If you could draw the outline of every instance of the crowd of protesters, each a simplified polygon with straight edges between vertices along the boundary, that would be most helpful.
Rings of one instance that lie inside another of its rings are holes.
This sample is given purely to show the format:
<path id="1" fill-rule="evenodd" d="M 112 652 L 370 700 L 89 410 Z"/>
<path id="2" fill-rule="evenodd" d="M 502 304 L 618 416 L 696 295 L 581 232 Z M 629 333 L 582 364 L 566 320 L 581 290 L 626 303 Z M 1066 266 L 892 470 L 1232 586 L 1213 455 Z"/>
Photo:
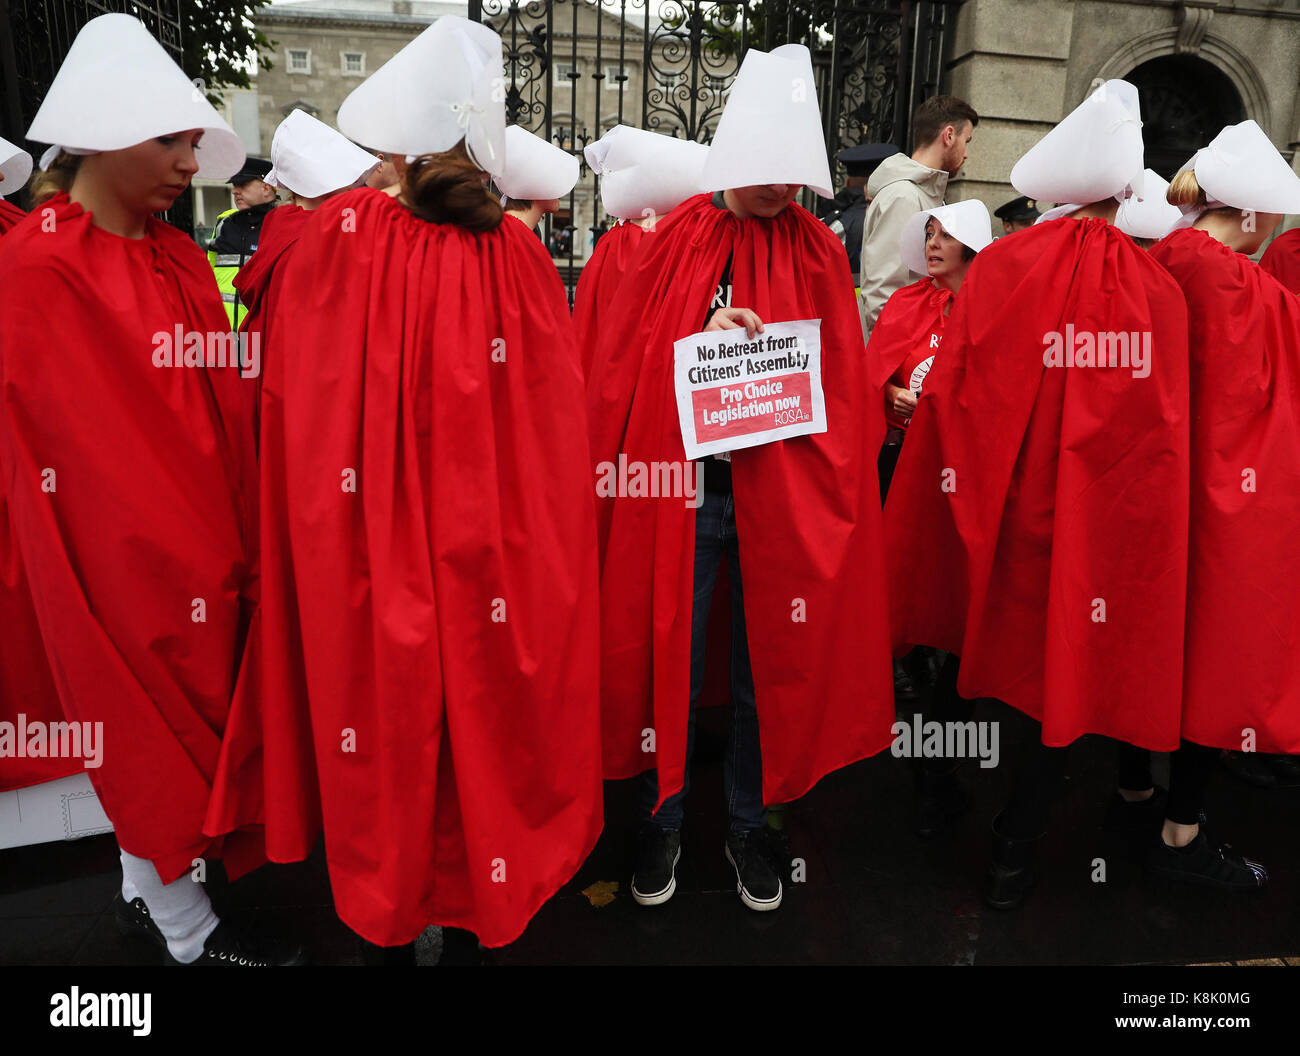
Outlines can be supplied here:
<path id="1" fill-rule="evenodd" d="M 487 26 L 443 16 L 348 95 L 333 126 L 294 110 L 260 164 L 137 19 L 108 13 L 83 27 L 27 133 L 42 159 L 0 141 L 0 188 L 29 207 L 0 206 L 0 724 L 102 723 L 103 765 L 88 771 L 121 848 L 120 929 L 158 943 L 168 964 L 299 964 L 306 951 L 218 916 L 194 866 L 219 857 L 229 875 L 308 857 L 322 835 L 336 909 L 376 963 L 412 963 L 415 937 L 440 924 L 448 948 L 508 945 L 587 858 L 603 829 L 603 780 L 637 778 L 641 816 L 630 893 L 644 907 L 673 898 L 716 589 L 730 594 L 725 856 L 749 911 L 778 910 L 789 879 L 778 833 L 782 809 L 832 772 L 891 747 L 901 703 L 939 724 L 971 724 L 977 698 L 999 699 L 1037 724 L 1003 809 L 992 819 L 987 904 L 1013 910 L 1028 896 L 1070 744 L 1089 734 L 1116 742 L 1116 786 L 1105 817 L 1159 876 L 1232 893 L 1264 886 L 1268 870 L 1210 834 L 1204 792 L 1223 757 L 1293 775 L 1300 734 L 1300 242 L 1290 231 L 1253 259 L 1300 204 L 1300 180 L 1254 121 L 1226 127 L 1167 181 L 1145 167 L 1138 91 L 1125 81 L 1102 82 L 1014 165 L 1000 238 L 980 201 L 946 201 L 979 127 L 970 102 L 938 95 L 916 109 L 911 154 L 877 143 L 844 152 L 850 182 L 823 223 L 795 199 L 834 192 L 806 47 L 747 52 L 709 147 L 619 125 L 585 149 L 610 221 L 582 271 L 572 308 L 539 226 L 578 181 L 576 156 L 505 122 L 500 38 Z M 697 412 L 720 391 L 682 381 L 691 357 L 798 346 L 813 365 L 768 358 L 763 380 L 809 396 L 799 427 L 757 426 L 762 404 L 712 418 Z M 970 808 L 954 756 L 913 758 L 915 831 L 933 836 Z M 237 191 L 207 250 L 159 219 L 196 176 L 230 179 Z M 0 755 L 0 792 L 79 773 L 80 760 L 11 750 Z M 674 467 L 675 490 L 638 487 L 634 467 Z M 1151 753 L 1171 753 L 1169 788 L 1152 781 Z"/>

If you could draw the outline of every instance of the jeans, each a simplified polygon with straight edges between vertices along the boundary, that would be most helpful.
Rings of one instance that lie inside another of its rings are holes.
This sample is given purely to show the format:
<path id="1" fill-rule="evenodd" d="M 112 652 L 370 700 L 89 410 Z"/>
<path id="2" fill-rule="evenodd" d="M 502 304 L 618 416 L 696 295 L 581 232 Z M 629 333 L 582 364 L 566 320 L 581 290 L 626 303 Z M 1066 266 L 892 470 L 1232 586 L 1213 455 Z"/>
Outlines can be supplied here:
<path id="1" fill-rule="evenodd" d="M 724 786 L 732 833 L 755 829 L 765 825 L 759 732 L 754 688 L 746 634 L 734 502 L 732 493 L 706 490 L 696 514 L 696 526 L 691 646 L 690 698 L 684 784 L 682 790 L 668 798 L 657 813 L 652 813 L 659 793 L 656 770 L 642 774 L 641 816 L 664 829 L 681 830 L 684 800 L 690 785 L 690 766 L 694 745 L 696 704 L 703 683 L 709 610 L 721 560 L 727 559 L 731 594 L 731 693 L 732 713 L 724 765 Z"/>

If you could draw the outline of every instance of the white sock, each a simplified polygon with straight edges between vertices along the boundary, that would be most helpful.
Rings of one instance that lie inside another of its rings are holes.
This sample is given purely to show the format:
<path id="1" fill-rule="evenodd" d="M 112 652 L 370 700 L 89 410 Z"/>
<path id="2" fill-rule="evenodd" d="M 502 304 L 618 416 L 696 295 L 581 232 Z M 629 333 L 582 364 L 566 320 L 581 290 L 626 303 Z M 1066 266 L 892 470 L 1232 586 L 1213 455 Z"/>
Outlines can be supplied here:
<path id="1" fill-rule="evenodd" d="M 140 897 L 140 893 L 133 883 L 127 875 L 124 868 L 123 877 L 123 881 L 121 890 L 123 899 L 129 906 L 136 898 Z"/>
<path id="2" fill-rule="evenodd" d="M 190 963 L 202 955 L 205 941 L 219 923 L 204 888 L 187 874 L 169 884 L 162 883 L 152 862 L 120 850 L 123 873 L 123 895 L 129 903 L 135 897 L 142 897 L 151 917 L 162 933 L 172 956 L 182 963 Z"/>

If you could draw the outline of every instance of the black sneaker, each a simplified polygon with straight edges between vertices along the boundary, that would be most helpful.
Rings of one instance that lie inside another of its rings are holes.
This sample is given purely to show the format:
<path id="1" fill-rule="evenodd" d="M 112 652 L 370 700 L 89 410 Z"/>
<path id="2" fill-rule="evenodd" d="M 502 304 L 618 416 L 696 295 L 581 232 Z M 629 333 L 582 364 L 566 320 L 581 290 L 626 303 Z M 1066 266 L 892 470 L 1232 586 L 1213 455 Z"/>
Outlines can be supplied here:
<path id="1" fill-rule="evenodd" d="M 1156 875 L 1182 882 L 1226 890 L 1252 890 L 1264 887 L 1268 880 L 1268 872 L 1262 864 L 1243 857 L 1228 844 L 1218 845 L 1202 830 L 1192 842 L 1183 848 L 1171 847 L 1158 835 L 1148 855 L 1147 865 L 1150 871 Z"/>
<path id="2" fill-rule="evenodd" d="M 185 966 L 299 966 L 307 963 L 303 949 L 299 946 L 275 943 L 255 938 L 238 930 L 223 919 L 205 941 L 203 953 L 193 962 L 188 962 Z M 165 963 L 171 965 L 181 965 L 168 951 L 165 956 Z"/>
<path id="3" fill-rule="evenodd" d="M 774 866 L 770 850 L 766 845 L 762 828 L 728 834 L 725 846 L 725 856 L 736 870 L 738 894 L 745 905 L 756 911 L 776 910 L 781 904 L 783 891 L 780 878 Z"/>
<path id="4" fill-rule="evenodd" d="M 637 863 L 632 882 L 632 895 L 637 903 L 644 906 L 658 905 L 670 900 L 676 890 L 675 869 L 681 854 L 679 831 L 664 829 L 651 822 L 642 827 L 639 839 Z"/>
<path id="5" fill-rule="evenodd" d="M 158 927 L 151 917 L 143 899 L 138 897 L 128 904 L 120 891 L 114 896 L 113 908 L 116 925 L 122 936 L 148 938 L 164 949 L 166 945 L 165 939 Z"/>

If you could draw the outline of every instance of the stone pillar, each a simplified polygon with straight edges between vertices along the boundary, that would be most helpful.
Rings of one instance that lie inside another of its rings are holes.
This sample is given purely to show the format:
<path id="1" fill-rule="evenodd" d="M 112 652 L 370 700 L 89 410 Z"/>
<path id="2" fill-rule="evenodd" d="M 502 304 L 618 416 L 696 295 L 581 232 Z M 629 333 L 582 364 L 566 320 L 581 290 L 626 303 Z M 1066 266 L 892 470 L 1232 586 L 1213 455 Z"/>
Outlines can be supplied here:
<path id="1" fill-rule="evenodd" d="M 1066 100 L 1067 64 L 1070 56 L 1074 0 L 967 0 L 958 11 L 951 65 L 947 79 L 947 91 L 968 101 L 981 116 L 973 138 L 969 159 L 960 176 L 949 184 L 948 202 L 979 198 L 992 210 L 1019 194 L 1010 186 L 1009 177 L 1013 164 L 1071 109 Z M 994 221 L 994 235 L 1001 235 L 1000 221 Z"/>

